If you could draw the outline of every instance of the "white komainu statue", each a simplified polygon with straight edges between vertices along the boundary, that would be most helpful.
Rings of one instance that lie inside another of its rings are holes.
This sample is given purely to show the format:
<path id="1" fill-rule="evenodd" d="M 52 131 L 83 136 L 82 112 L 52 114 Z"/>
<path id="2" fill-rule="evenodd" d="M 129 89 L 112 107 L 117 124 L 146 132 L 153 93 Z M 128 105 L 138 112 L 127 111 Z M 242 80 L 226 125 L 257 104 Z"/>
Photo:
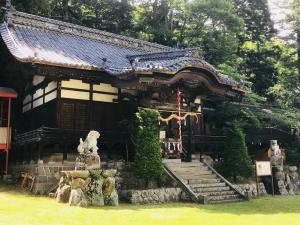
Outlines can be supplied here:
<path id="1" fill-rule="evenodd" d="M 83 141 L 81 137 L 80 139 L 80 143 L 77 148 L 78 152 L 81 154 L 91 154 L 89 153 L 96 154 L 97 156 L 97 151 L 98 149 L 97 144 L 97 140 L 100 136 L 100 133 L 97 131 L 96 131 L 93 130 L 88 133 L 87 137 L 83 143 Z"/>

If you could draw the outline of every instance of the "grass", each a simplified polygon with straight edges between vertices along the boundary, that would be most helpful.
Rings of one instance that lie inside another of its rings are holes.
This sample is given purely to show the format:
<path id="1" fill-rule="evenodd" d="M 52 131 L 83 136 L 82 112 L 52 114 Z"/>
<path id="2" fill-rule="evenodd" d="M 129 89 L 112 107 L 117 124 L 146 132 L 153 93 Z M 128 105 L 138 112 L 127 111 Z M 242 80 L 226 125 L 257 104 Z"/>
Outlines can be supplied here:
<path id="1" fill-rule="evenodd" d="M 221 205 L 204 205 L 181 203 L 177 203 L 157 205 L 138 205 L 122 204 L 117 207 L 84 208 L 76 207 L 71 207 L 66 204 L 57 203 L 54 199 L 50 199 L 45 197 L 36 197 L 17 192 L 5 186 L 0 186 L 0 225 L 49 225 L 63 224 L 72 225 L 90 225 L 94 224 L 105 225 L 125 225 L 129 224 L 138 225 L 176 225 L 180 224 L 197 225 L 294 225 L 300 225 L 300 196 L 292 196 L 284 197 L 280 196 L 272 197 L 264 197 L 247 202 Z"/>

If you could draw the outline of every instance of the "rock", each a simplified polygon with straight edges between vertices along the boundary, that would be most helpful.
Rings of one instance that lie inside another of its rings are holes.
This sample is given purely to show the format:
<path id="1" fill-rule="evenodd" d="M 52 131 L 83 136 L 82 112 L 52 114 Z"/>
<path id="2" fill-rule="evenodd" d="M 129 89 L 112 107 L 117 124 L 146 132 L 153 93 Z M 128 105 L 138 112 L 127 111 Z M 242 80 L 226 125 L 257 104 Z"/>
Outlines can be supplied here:
<path id="1" fill-rule="evenodd" d="M 59 188 L 62 188 L 66 183 L 66 177 L 62 176 L 59 181 L 59 185 L 58 183 Z"/>
<path id="2" fill-rule="evenodd" d="M 69 201 L 71 190 L 71 186 L 69 185 L 65 185 L 63 186 L 58 188 L 56 195 L 56 198 L 57 202 L 66 203 Z"/>
<path id="3" fill-rule="evenodd" d="M 107 204 L 105 205 L 117 206 L 119 203 L 118 194 L 116 190 L 114 190 L 109 197 L 105 203 Z"/>
<path id="4" fill-rule="evenodd" d="M 276 172 L 275 175 L 275 179 L 278 180 L 284 180 L 285 176 L 283 172 Z"/>
<path id="5" fill-rule="evenodd" d="M 89 170 L 89 175 L 91 178 L 96 180 L 97 179 L 103 178 L 102 177 L 102 170 Z"/>
<path id="6" fill-rule="evenodd" d="M 288 192 L 286 188 L 283 180 L 279 180 L 278 182 L 277 180 L 278 192 L 280 195 L 288 195 Z"/>
<path id="7" fill-rule="evenodd" d="M 83 170 L 75 170 L 73 171 L 68 171 L 70 176 L 73 178 L 80 178 L 85 179 L 89 177 L 89 171 Z"/>
<path id="8" fill-rule="evenodd" d="M 115 179 L 113 177 L 109 177 L 105 179 L 103 185 L 103 189 L 102 189 L 104 197 L 108 196 L 112 193 L 115 188 Z"/>
<path id="9" fill-rule="evenodd" d="M 75 170 L 87 170 L 100 169 L 101 165 L 100 164 L 100 156 L 96 154 L 93 154 L 90 153 L 86 154 L 81 154 L 76 158 L 75 165 Z"/>
<path id="10" fill-rule="evenodd" d="M 50 192 L 48 196 L 50 197 L 48 198 L 55 198 L 56 196 L 56 194 L 52 192 L 51 193 Z"/>
<path id="11" fill-rule="evenodd" d="M 289 172 L 297 172 L 297 166 L 289 166 Z"/>
<path id="12" fill-rule="evenodd" d="M 87 170 L 96 169 L 100 169 L 101 165 L 100 164 L 100 156 L 96 154 L 89 154 L 91 155 L 86 155 L 85 160 L 85 165 Z"/>
<path id="13" fill-rule="evenodd" d="M 115 177 L 117 172 L 118 171 L 114 169 L 110 169 L 108 170 L 103 170 L 102 175 L 104 178 L 111 177 Z"/>
<path id="14" fill-rule="evenodd" d="M 109 177 L 104 180 L 102 191 L 104 199 L 105 204 L 108 205 L 118 205 L 118 195 L 115 189 L 115 178 L 111 177 Z"/>
<path id="15" fill-rule="evenodd" d="M 89 205 L 96 206 L 103 206 L 104 204 L 104 200 L 102 191 L 103 183 L 103 179 L 99 179 L 97 180 L 91 180 L 91 181 L 88 186 L 87 189 L 86 193 L 87 195 Z"/>
<path id="16" fill-rule="evenodd" d="M 84 190 L 86 188 L 86 184 L 84 179 L 80 178 L 75 178 L 77 179 L 73 179 L 71 182 L 71 188 L 74 189 L 80 189 Z"/>
<path id="17" fill-rule="evenodd" d="M 71 192 L 69 200 L 69 205 L 81 206 L 82 207 L 87 207 L 88 203 L 87 204 L 87 200 L 82 190 L 80 189 L 72 189 Z"/>

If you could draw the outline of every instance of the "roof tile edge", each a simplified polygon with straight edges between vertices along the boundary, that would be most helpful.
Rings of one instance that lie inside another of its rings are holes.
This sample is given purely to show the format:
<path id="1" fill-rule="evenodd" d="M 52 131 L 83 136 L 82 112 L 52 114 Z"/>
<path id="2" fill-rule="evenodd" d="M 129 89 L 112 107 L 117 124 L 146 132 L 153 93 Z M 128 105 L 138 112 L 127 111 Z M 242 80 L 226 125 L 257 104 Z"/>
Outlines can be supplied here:
<path id="1" fill-rule="evenodd" d="M 175 49 L 170 47 L 158 44 L 145 41 L 112 33 L 82 26 L 70 23 L 43 17 L 21 12 L 13 10 L 8 10 L 6 18 L 9 26 L 14 26 L 12 25 L 21 26 L 28 26 L 32 28 L 36 28 L 44 30 L 49 30 L 53 31 L 67 34 L 91 39 L 100 41 L 114 45 L 147 52 L 168 51 Z"/>

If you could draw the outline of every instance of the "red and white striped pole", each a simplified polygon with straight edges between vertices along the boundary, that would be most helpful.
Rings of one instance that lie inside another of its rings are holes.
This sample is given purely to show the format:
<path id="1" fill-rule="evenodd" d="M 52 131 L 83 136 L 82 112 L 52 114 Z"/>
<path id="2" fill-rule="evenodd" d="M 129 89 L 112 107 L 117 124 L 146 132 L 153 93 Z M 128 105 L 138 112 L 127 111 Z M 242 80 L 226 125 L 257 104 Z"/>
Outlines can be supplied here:
<path id="1" fill-rule="evenodd" d="M 181 154 L 182 152 L 183 147 L 182 142 L 182 136 L 181 123 L 181 119 L 180 119 L 176 122 L 178 123 L 179 139 L 179 150 Z M 177 100 L 178 112 L 178 116 L 181 117 L 181 93 L 178 87 L 177 92 Z"/>

